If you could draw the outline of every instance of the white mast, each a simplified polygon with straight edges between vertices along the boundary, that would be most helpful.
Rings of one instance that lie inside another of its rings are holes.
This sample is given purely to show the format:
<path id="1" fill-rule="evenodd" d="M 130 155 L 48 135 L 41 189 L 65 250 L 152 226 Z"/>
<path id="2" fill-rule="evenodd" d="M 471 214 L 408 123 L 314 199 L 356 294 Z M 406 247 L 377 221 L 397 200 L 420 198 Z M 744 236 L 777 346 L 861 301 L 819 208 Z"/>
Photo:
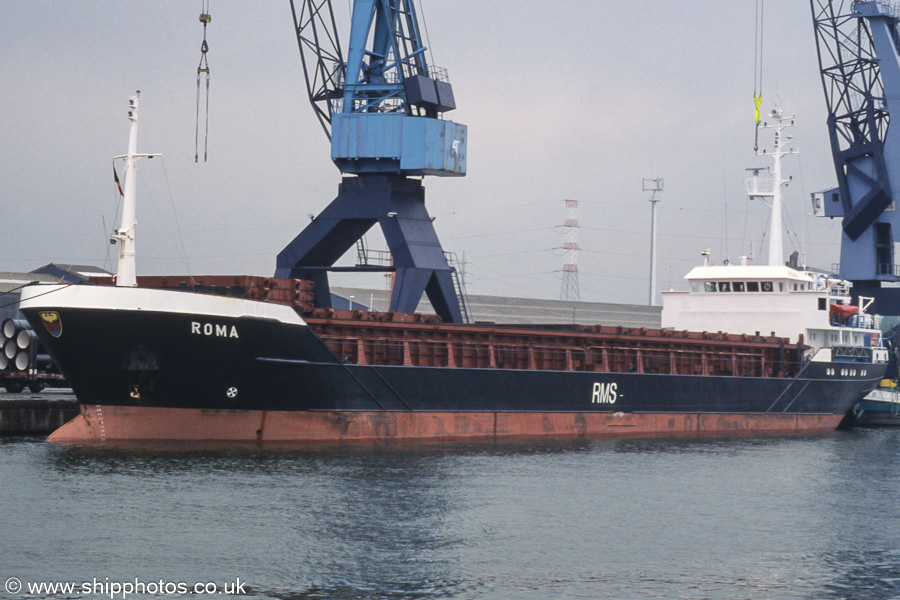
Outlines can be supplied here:
<path id="1" fill-rule="evenodd" d="M 131 122 L 128 147 L 128 153 L 125 157 L 124 194 L 121 224 L 116 236 L 120 245 L 120 251 L 117 268 L 116 286 L 132 287 L 136 286 L 135 251 L 136 203 L 135 199 L 136 175 L 136 156 L 138 122 L 139 92 L 130 98 L 128 117 Z"/>
<path id="2" fill-rule="evenodd" d="M 116 285 L 122 287 L 137 287 L 135 261 L 136 198 L 136 159 L 142 157 L 152 158 L 158 154 L 137 154 L 138 110 L 139 106 L 140 90 L 135 95 L 130 97 L 128 117 L 131 122 L 127 155 L 114 157 L 114 160 L 125 159 L 125 164 L 122 217 L 120 226 L 113 237 L 120 245 L 120 252 L 117 266 Z"/>
<path id="3" fill-rule="evenodd" d="M 768 155 L 773 157 L 774 161 L 773 178 L 774 180 L 770 222 L 769 242 L 768 255 L 769 265 L 782 265 L 784 261 L 783 256 L 782 193 L 781 188 L 787 182 L 782 179 L 782 168 L 781 159 L 784 155 L 782 148 L 783 140 L 784 118 L 780 109 L 773 109 L 771 115 L 776 120 L 775 131 L 775 151 Z"/>
<path id="4" fill-rule="evenodd" d="M 763 127 L 775 130 L 774 140 L 776 148 L 771 152 L 761 151 L 758 156 L 769 156 L 773 158 L 774 166 L 770 177 L 760 178 L 759 173 L 760 169 L 753 169 L 753 177 L 747 180 L 748 193 L 751 199 L 758 198 L 769 201 L 771 208 L 770 228 L 768 234 L 768 265 L 784 265 L 783 255 L 782 188 L 789 183 L 791 179 L 783 179 L 781 160 L 783 156 L 797 153 L 796 150 L 784 150 L 784 143 L 791 140 L 793 136 L 784 136 L 784 128 L 794 126 L 794 116 L 784 116 L 780 108 L 773 108 L 769 116 L 774 119 L 775 124 L 770 126 L 766 122 Z"/>

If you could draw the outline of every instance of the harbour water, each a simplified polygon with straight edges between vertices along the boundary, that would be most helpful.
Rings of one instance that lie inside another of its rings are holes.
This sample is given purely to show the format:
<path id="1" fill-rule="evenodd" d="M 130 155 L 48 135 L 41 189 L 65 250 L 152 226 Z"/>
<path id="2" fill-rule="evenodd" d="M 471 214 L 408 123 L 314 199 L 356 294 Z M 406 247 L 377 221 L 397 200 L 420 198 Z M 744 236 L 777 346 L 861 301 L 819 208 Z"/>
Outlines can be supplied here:
<path id="1" fill-rule="evenodd" d="M 182 595 L 116 592 L 115 583 L 205 583 L 260 599 L 552 599 L 556 598 L 813 599 L 900 599 L 900 430 L 872 429 L 799 437 L 578 440 L 552 442 L 323 447 L 157 446 L 68 447 L 46 444 L 39 438 L 0 438 L 0 586 L 14 578 L 23 586 L 17 594 L 0 587 L 0 598 L 39 597 L 27 587 L 40 582 L 72 582 L 82 586 L 71 594 L 40 594 L 40 598 L 178 597 Z"/>

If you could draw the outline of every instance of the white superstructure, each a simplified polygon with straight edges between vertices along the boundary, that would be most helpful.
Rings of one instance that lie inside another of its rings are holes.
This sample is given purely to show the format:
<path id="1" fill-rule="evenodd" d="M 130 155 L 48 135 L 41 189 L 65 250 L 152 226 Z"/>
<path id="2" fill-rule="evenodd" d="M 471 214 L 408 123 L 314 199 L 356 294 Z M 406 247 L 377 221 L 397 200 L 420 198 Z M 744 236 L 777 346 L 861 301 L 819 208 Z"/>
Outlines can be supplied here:
<path id="1" fill-rule="evenodd" d="M 793 344 L 802 342 L 810 346 L 814 352 L 820 348 L 836 346 L 859 347 L 880 346 L 880 317 L 864 313 L 867 303 L 861 298 L 861 306 L 850 306 L 849 283 L 817 273 L 784 266 L 755 265 L 713 266 L 706 265 L 693 268 L 685 277 L 689 284 L 689 291 L 663 291 L 662 328 L 784 337 Z"/>
<path id="2" fill-rule="evenodd" d="M 842 347 L 841 354 L 854 353 L 853 349 L 876 347 L 880 356 L 887 353 L 881 346 L 880 317 L 864 312 L 872 300 L 860 297 L 858 306 L 850 306 L 850 283 L 821 273 L 786 266 L 783 261 L 781 228 L 782 188 L 790 181 L 782 175 L 781 158 L 794 152 L 783 147 L 791 138 L 783 130 L 793 125 L 793 116 L 785 117 L 777 107 L 769 114 L 775 122 L 775 151 L 759 153 L 774 159 L 774 169 L 761 176 L 762 169 L 753 169 L 755 175 L 746 181 L 749 198 L 763 200 L 771 206 L 768 265 L 751 265 L 745 256 L 739 265 L 714 266 L 709 264 L 709 251 L 703 251 L 704 264 L 693 269 L 685 276 L 690 290 L 663 292 L 662 327 L 670 329 L 784 337 L 792 344 L 804 344 L 810 347 L 809 356 L 817 355 L 817 360 L 831 360 L 831 348 Z"/>

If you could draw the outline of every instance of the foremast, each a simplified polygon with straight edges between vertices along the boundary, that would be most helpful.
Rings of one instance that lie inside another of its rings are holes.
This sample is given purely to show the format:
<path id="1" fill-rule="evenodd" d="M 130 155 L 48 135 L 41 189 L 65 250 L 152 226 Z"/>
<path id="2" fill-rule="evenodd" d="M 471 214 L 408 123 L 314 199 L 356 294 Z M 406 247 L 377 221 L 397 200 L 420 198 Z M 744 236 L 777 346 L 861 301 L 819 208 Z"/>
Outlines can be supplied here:
<path id="1" fill-rule="evenodd" d="M 117 287 L 136 287 L 135 245 L 136 215 L 136 162 L 139 157 L 153 158 L 159 154 L 137 154 L 137 140 L 140 90 L 134 95 L 129 98 L 128 120 L 131 120 L 127 155 L 117 156 L 112 160 L 124 159 L 125 163 L 124 181 L 122 193 L 123 197 L 122 215 L 120 225 L 112 237 L 112 241 L 119 242 L 119 255 L 115 279 Z"/>

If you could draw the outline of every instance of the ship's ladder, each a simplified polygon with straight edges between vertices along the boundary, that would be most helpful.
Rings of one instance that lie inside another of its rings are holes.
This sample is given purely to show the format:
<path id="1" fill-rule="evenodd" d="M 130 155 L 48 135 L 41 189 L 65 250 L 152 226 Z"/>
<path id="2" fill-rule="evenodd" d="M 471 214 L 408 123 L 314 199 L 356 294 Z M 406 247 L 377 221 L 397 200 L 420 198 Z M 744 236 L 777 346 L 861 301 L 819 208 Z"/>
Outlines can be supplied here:
<path id="1" fill-rule="evenodd" d="M 462 319 L 463 323 L 470 323 L 470 319 L 468 307 L 468 301 L 464 278 L 464 264 L 460 262 L 455 252 L 445 252 L 445 256 L 451 268 L 451 275 L 455 291 L 459 302 Z"/>

